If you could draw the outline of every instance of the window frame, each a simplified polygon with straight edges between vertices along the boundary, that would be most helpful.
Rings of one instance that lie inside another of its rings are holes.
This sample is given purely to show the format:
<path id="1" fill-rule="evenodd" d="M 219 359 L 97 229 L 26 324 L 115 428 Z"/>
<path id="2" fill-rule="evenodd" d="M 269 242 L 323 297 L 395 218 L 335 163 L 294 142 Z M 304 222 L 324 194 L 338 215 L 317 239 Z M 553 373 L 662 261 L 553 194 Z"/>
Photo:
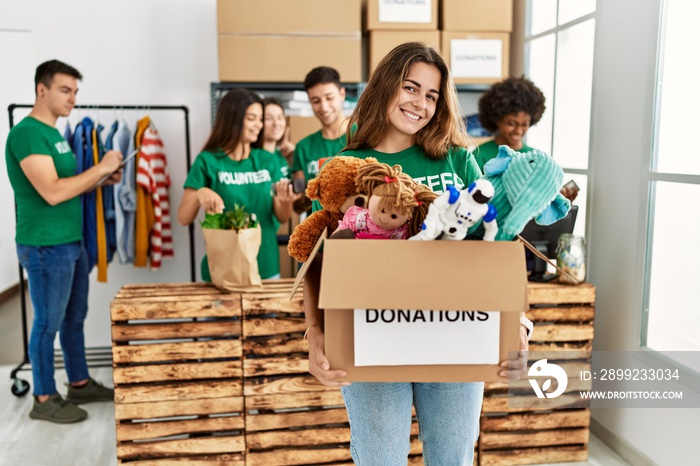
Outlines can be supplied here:
<path id="1" fill-rule="evenodd" d="M 654 228 L 656 209 L 656 199 L 658 182 L 689 184 L 700 186 L 700 175 L 671 173 L 658 171 L 659 149 L 659 133 L 661 122 L 661 105 L 663 94 L 664 55 L 666 47 L 666 40 L 668 5 L 669 0 L 662 0 L 659 18 L 654 92 L 651 131 L 652 142 L 648 170 L 645 181 L 647 186 L 646 213 L 646 229 L 645 233 L 642 310 L 639 345 L 641 349 L 670 361 L 680 370 L 684 373 L 684 377 L 693 381 L 696 388 L 700 386 L 700 372 L 686 366 L 682 363 L 667 356 L 663 352 L 648 346 L 652 270 L 654 242 Z"/>
<path id="2" fill-rule="evenodd" d="M 559 15 L 559 0 L 556 0 L 556 9 L 555 13 L 556 23 L 554 27 L 544 30 L 536 34 L 530 34 L 529 29 L 532 12 L 532 0 L 527 0 L 525 8 L 525 25 L 523 35 L 523 49 L 524 53 L 523 68 L 529 72 L 530 68 L 530 49 L 529 44 L 533 41 L 552 34 L 554 38 L 554 70 L 551 103 L 548 101 L 547 111 L 551 112 L 552 123 L 550 145 L 552 149 L 551 155 L 555 158 L 554 147 L 556 108 L 557 76 L 557 59 L 559 51 L 559 33 L 590 20 L 596 21 L 597 9 L 592 12 L 570 21 L 558 25 Z M 591 198 L 590 193 L 590 187 L 592 183 L 591 158 L 590 153 L 592 145 L 592 130 L 593 126 L 591 121 L 589 128 L 589 153 L 585 169 L 561 166 L 566 174 L 585 176 L 587 180 L 587 188 L 585 194 L 585 202 L 586 206 L 590 205 Z M 590 211 L 586 207 L 585 218 L 585 238 L 590 237 L 591 225 Z M 593 99 L 591 99 L 591 107 L 590 118 L 593 119 Z M 524 140 L 527 144 L 527 134 Z"/>

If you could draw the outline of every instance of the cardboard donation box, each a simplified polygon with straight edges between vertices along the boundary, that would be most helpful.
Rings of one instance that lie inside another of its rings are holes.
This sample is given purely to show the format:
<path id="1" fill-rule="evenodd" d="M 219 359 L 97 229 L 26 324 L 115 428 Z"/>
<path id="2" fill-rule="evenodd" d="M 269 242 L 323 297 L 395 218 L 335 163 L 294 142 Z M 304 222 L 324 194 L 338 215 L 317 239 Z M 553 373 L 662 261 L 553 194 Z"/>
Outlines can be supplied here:
<path id="1" fill-rule="evenodd" d="M 441 30 L 490 31 L 511 32 L 513 24 L 513 0 L 441 0 Z"/>
<path id="2" fill-rule="evenodd" d="M 422 42 L 438 49 L 440 48 L 440 32 L 436 30 L 397 30 L 399 31 L 374 30 L 369 33 L 369 69 L 370 74 L 383 58 L 395 47 L 403 43 L 410 42 Z"/>
<path id="3" fill-rule="evenodd" d="M 219 59 L 219 81 L 244 82 L 302 82 L 307 72 L 317 66 L 324 65 L 336 68 L 345 82 L 361 82 L 362 73 L 361 8 L 360 0 L 217 0 L 217 20 Z"/>
<path id="4" fill-rule="evenodd" d="M 492 84 L 499 81 L 508 76 L 509 72 L 509 57 L 510 33 L 467 32 L 455 31 L 441 31 L 441 50 L 443 55 L 448 62 L 455 84 Z"/>
<path id="5" fill-rule="evenodd" d="M 289 116 L 290 140 L 295 144 L 305 137 L 322 129 L 321 125 L 319 121 L 316 117 Z"/>
<path id="6" fill-rule="evenodd" d="M 438 0 L 368 0 L 366 6 L 366 30 L 373 30 L 384 29 L 393 30 L 403 30 L 428 29 L 437 30 Z"/>
<path id="7" fill-rule="evenodd" d="M 325 310 L 325 349 L 332 368 L 347 370 L 349 381 L 461 382 L 476 381 L 498 381 L 499 362 L 508 359 L 508 352 L 518 350 L 520 312 L 528 310 L 528 290 L 523 246 L 517 242 L 362 240 L 322 240 L 324 244 L 319 306 Z"/>

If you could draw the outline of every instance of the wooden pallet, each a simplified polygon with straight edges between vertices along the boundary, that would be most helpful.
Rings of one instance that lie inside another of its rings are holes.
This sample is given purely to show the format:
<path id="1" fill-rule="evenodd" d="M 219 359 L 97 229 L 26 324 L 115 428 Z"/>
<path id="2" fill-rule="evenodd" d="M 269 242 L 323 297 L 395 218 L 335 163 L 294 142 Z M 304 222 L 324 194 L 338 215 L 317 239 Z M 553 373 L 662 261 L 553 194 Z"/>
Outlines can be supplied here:
<path id="1" fill-rule="evenodd" d="M 500 466 L 583 461 L 587 461 L 590 417 L 589 402 L 579 400 L 578 391 L 590 389 L 591 382 L 570 378 L 565 393 L 554 399 L 538 400 L 532 396 L 532 389 L 527 379 L 523 379 L 514 383 L 486 383 L 480 426 L 479 449 L 479 464 L 483 466 Z M 530 353 L 531 360 L 546 354 L 548 361 L 557 363 L 570 375 L 582 370 L 589 370 L 592 349 L 595 288 L 589 284 L 574 286 L 530 283 L 529 289 L 530 309 L 526 314 L 536 325 L 530 344 L 530 351 L 541 353 Z"/>
<path id="2" fill-rule="evenodd" d="M 186 464 L 204 466 L 226 465 L 245 466 L 245 424 L 242 382 L 241 308 L 239 295 L 220 292 L 211 285 L 184 283 L 183 284 L 129 285 L 122 288 L 111 304 L 117 449 L 119 464 L 134 466 L 157 466 Z"/>
<path id="3" fill-rule="evenodd" d="M 322 386 L 308 372 L 307 352 L 301 340 L 305 329 L 300 290 L 290 302 L 292 280 L 266 281 L 261 293 L 224 293 L 207 284 L 193 283 L 124 286 L 111 305 L 118 464 L 141 466 L 192 464 L 196 466 L 317 465 L 332 466 L 351 465 L 348 419 L 339 390 Z M 589 412 L 586 404 L 568 392 L 557 399 L 553 410 L 551 404 L 518 409 L 509 407 L 506 384 L 493 383 L 486 386 L 476 464 L 499 465 L 586 460 L 587 454 Z M 557 351 L 556 362 L 573 370 L 588 369 L 592 347 L 595 289 L 588 284 L 575 287 L 530 284 L 530 317 L 537 325 L 530 346 L 533 351 Z M 410 466 L 423 465 L 416 423 L 412 427 Z M 567 392 L 586 387 L 578 383 L 572 383 Z M 526 392 L 530 384 L 521 380 L 519 388 Z"/>

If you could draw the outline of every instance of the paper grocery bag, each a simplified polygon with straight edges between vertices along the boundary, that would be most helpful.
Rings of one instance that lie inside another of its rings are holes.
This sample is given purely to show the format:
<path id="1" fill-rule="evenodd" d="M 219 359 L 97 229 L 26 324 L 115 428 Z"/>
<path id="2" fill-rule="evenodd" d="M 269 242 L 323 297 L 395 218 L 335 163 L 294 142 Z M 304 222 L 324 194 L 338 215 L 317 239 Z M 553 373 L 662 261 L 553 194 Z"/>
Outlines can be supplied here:
<path id="1" fill-rule="evenodd" d="M 203 228 L 203 232 L 208 260 L 211 279 L 213 284 L 222 289 L 230 291 L 246 291 L 262 289 L 262 282 L 257 263 L 257 257 L 261 244 L 261 230 L 259 225 L 254 228 L 247 228 L 239 231 Z"/>

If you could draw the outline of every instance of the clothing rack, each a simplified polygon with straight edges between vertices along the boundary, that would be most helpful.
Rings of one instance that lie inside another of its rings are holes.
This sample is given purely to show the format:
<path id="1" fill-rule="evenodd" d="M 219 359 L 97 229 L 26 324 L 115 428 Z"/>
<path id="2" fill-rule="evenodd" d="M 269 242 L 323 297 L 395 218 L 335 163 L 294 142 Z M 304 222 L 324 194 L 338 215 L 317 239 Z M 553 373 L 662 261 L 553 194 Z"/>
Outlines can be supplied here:
<path id="1" fill-rule="evenodd" d="M 28 336 L 26 290 L 22 265 L 18 263 L 22 321 L 22 331 L 24 350 L 23 359 L 12 371 L 10 377 L 12 381 L 11 390 L 14 396 L 23 396 L 29 392 L 30 386 L 28 382 L 17 377 L 17 373 L 26 365 L 30 364 L 28 352 Z M 101 105 L 75 105 L 73 109 L 98 110 L 126 110 L 159 111 L 182 111 L 184 115 L 186 160 L 187 173 L 191 167 L 189 109 L 185 106 L 141 105 Z M 86 356 L 89 367 L 111 367 L 111 348 L 106 348 L 86 348 Z M 188 228 L 189 236 L 190 275 L 192 282 L 196 282 L 194 224 L 190 224 Z M 30 104 L 9 104 L 8 109 L 10 130 L 14 125 L 14 110 L 19 109 L 30 109 L 34 106 Z M 58 351 L 55 355 L 56 368 L 62 368 L 62 354 Z"/>

